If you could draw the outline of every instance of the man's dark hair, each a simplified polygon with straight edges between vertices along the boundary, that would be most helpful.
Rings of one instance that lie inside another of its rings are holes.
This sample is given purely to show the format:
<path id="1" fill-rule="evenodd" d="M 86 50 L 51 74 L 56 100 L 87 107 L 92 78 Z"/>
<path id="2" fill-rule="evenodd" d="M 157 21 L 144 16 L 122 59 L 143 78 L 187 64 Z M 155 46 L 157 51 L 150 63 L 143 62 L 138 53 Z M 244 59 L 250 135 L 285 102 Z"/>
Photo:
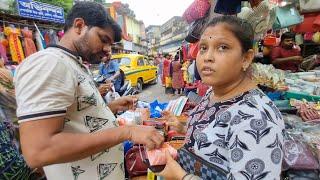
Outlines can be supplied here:
<path id="1" fill-rule="evenodd" d="M 214 18 L 209 22 L 204 30 L 209 27 L 214 26 L 215 26 L 218 24 L 226 24 L 229 29 L 241 43 L 242 49 L 243 52 L 247 52 L 248 50 L 253 48 L 254 32 L 252 27 L 250 23 L 249 23 L 245 20 L 232 16 L 220 16 Z"/>
<path id="2" fill-rule="evenodd" d="M 286 33 L 282 34 L 281 39 L 281 43 L 286 39 L 291 39 L 295 40 L 295 33 L 291 32 L 284 32 Z"/>
<path id="3" fill-rule="evenodd" d="M 121 38 L 122 31 L 120 27 L 112 18 L 107 12 L 105 8 L 101 4 L 93 2 L 78 2 L 73 6 L 68 15 L 65 22 L 64 31 L 67 32 L 73 25 L 74 20 L 77 18 L 82 18 L 87 26 L 90 28 L 91 27 L 98 27 L 103 28 L 110 27 L 113 29 L 114 35 L 114 42 L 118 42 L 122 39 Z"/>

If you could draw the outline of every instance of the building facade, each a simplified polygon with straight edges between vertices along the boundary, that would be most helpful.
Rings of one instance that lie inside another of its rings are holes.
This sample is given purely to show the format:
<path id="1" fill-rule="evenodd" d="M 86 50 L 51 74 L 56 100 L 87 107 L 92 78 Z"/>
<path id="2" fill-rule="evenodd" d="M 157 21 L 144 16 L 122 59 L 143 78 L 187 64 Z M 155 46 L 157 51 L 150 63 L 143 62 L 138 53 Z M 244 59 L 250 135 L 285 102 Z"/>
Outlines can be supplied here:
<path id="1" fill-rule="evenodd" d="M 148 54 L 152 55 L 156 55 L 158 52 L 158 48 L 160 44 L 160 40 L 161 36 L 160 27 L 162 26 L 151 25 L 146 28 L 146 36 L 147 40 Z"/>
<path id="2" fill-rule="evenodd" d="M 178 16 L 174 16 L 169 20 L 162 25 L 161 25 L 159 29 L 160 33 L 160 38 L 157 35 L 156 37 L 154 31 L 155 27 L 150 26 L 151 31 L 147 31 L 148 42 L 153 42 L 151 43 L 150 44 L 150 48 L 159 53 L 167 53 L 174 54 L 177 50 L 182 44 L 187 34 L 188 30 L 188 24 L 184 21 L 182 17 Z M 157 37 L 158 37 L 158 41 L 157 42 Z"/>
<path id="3" fill-rule="evenodd" d="M 115 46 L 118 51 L 116 52 L 133 52 L 142 54 L 146 54 L 147 52 L 147 45 L 146 38 L 145 27 L 143 22 L 136 19 L 135 16 L 134 12 L 130 9 L 128 4 L 124 4 L 120 2 L 112 2 L 114 3 L 109 3 L 105 4 L 106 7 L 108 11 L 113 18 L 119 25 L 122 29 L 123 34 L 122 35 L 123 39 L 120 43 Z"/>

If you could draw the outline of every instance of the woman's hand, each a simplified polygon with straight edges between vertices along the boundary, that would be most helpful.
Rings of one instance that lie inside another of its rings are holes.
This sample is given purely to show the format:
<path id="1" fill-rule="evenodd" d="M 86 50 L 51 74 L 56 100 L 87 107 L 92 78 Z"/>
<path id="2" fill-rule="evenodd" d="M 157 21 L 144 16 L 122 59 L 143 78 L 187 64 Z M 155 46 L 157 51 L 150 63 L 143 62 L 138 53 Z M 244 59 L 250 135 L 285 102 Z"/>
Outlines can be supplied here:
<path id="1" fill-rule="evenodd" d="M 182 134 L 185 133 L 185 125 L 179 121 L 177 117 L 174 116 L 171 112 L 167 111 L 163 111 L 162 113 L 163 117 L 165 117 L 168 121 L 167 120 L 167 125 L 172 127 L 172 131 L 173 130 L 177 132 Z"/>
<path id="2" fill-rule="evenodd" d="M 159 173 L 156 174 L 165 178 L 165 179 L 176 180 L 181 180 L 187 173 L 186 171 L 182 169 L 182 168 L 172 157 L 168 151 L 166 151 L 166 161 L 167 163 L 164 169 L 164 170 Z"/>
<path id="3" fill-rule="evenodd" d="M 120 97 L 120 98 L 113 101 L 108 104 L 108 106 L 113 113 L 115 113 L 123 111 L 130 110 L 128 109 L 134 110 L 136 107 L 138 99 L 136 96 L 123 96 L 125 97 Z"/>

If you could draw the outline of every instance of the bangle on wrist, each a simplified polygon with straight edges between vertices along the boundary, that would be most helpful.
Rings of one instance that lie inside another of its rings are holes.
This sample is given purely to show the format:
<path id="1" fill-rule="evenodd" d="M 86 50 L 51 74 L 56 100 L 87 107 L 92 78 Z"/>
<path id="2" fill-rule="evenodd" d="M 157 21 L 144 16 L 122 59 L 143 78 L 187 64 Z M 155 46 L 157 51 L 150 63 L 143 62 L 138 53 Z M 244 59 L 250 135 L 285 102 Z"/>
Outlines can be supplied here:
<path id="1" fill-rule="evenodd" d="M 192 174 L 188 173 L 186 173 L 182 178 L 182 180 L 186 180 L 186 177 Z"/>

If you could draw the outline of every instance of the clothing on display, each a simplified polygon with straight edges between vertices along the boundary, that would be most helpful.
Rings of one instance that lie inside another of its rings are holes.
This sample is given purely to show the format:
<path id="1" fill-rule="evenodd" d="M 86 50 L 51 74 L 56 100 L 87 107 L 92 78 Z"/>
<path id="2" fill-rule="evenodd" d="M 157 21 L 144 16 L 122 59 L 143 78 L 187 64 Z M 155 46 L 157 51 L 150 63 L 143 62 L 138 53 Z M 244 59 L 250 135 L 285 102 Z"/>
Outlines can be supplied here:
<path id="1" fill-rule="evenodd" d="M 25 55 L 27 57 L 36 52 L 37 52 L 37 50 L 34 42 L 32 38 L 33 38 L 33 34 L 32 31 L 31 31 L 26 28 L 22 30 L 21 31 L 24 38 L 23 42 Z"/>
<path id="2" fill-rule="evenodd" d="M 49 31 L 50 40 L 50 44 L 58 44 L 59 41 L 56 31 L 55 31 L 51 29 Z"/>
<path id="3" fill-rule="evenodd" d="M 22 45 L 20 40 L 19 37 L 21 34 L 20 30 L 12 25 L 9 27 L 5 27 L 4 30 L 4 34 L 8 37 L 10 53 L 11 53 L 12 61 L 15 62 L 20 63 L 25 58 L 24 55 Z"/>
<path id="4" fill-rule="evenodd" d="M 216 4 L 214 12 L 217 13 L 227 15 L 233 15 L 241 12 L 241 0 L 218 0 Z"/>
<path id="5" fill-rule="evenodd" d="M 5 38 L 4 35 L 3 30 L 4 29 L 0 28 L 0 58 L 2 58 L 3 59 L 5 64 L 8 63 L 7 51 L 6 48 L 8 44 L 8 42 Z"/>

